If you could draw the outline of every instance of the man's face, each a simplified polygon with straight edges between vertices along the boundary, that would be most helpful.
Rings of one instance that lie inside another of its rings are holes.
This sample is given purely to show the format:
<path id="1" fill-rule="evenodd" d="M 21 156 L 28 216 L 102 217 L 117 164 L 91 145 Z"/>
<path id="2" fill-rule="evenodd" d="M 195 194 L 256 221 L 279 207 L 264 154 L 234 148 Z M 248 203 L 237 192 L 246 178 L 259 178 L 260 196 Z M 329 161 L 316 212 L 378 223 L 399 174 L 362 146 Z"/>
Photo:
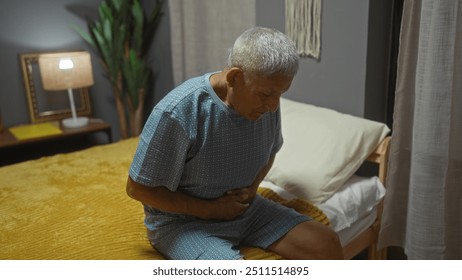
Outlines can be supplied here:
<path id="1" fill-rule="evenodd" d="M 230 106 L 237 112 L 244 117 L 250 120 L 256 120 L 260 118 L 263 113 L 276 111 L 279 105 L 281 95 L 288 90 L 294 77 L 288 77 L 284 75 L 275 75 L 268 77 L 260 77 L 250 74 L 236 82 L 231 88 L 231 93 L 228 100 Z"/>

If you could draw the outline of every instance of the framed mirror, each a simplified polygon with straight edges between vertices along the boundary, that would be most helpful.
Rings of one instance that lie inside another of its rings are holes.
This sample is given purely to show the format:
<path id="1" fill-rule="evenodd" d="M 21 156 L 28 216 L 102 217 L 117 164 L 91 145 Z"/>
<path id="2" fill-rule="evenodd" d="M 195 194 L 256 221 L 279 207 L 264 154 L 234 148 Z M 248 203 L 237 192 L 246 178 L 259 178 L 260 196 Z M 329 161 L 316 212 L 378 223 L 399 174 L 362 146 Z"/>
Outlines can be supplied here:
<path id="1" fill-rule="evenodd" d="M 31 123 L 35 123 L 48 121 L 59 120 L 71 117 L 71 111 L 67 91 L 47 91 L 43 89 L 38 62 L 38 57 L 43 53 L 29 53 L 27 54 L 20 54 L 20 59 L 28 105 L 30 119 Z M 88 89 L 89 88 L 73 89 L 76 112 L 78 116 L 88 116 L 92 113 Z"/>

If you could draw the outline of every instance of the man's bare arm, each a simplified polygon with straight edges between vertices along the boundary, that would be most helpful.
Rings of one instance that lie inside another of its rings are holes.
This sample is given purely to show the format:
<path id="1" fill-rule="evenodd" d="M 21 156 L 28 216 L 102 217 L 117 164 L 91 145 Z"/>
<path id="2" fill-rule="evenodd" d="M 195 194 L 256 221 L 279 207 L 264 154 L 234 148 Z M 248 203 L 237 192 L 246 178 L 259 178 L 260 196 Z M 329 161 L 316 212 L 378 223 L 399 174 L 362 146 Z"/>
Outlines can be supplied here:
<path id="1" fill-rule="evenodd" d="M 173 192 L 164 186 L 152 187 L 145 186 L 136 182 L 128 176 L 126 189 L 127 193 L 130 197 L 154 208 L 165 211 L 193 216 L 203 219 L 231 220 L 240 215 L 250 206 L 246 200 L 248 196 L 242 193 L 230 194 L 225 195 L 214 200 L 207 200 L 194 197 L 178 191 Z"/>

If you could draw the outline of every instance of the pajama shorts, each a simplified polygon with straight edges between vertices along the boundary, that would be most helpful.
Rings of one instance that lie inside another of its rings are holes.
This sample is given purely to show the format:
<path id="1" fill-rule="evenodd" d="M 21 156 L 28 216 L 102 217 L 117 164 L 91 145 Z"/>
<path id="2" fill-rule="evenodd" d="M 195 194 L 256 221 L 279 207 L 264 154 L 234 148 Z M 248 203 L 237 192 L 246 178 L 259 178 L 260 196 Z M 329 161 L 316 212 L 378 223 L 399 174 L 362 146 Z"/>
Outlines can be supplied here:
<path id="1" fill-rule="evenodd" d="M 191 216 L 170 214 L 166 215 L 145 207 L 146 215 L 145 223 L 148 229 L 148 237 L 153 247 L 168 259 L 187 260 L 229 260 L 243 258 L 238 246 L 247 246 L 265 249 L 278 240 L 294 227 L 302 222 L 311 220 L 311 218 L 299 213 L 293 209 L 289 208 L 257 195 L 245 213 L 232 221 L 202 220 Z"/>

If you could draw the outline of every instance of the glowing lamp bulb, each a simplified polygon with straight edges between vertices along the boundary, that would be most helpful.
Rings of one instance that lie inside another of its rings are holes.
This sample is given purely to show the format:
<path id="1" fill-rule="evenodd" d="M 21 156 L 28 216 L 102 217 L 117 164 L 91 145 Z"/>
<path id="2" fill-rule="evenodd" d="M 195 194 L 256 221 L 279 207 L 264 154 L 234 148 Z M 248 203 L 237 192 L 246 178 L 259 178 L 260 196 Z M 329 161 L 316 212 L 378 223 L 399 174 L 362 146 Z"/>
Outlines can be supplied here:
<path id="1" fill-rule="evenodd" d="M 71 69 L 75 66 L 74 65 L 73 61 L 69 58 L 64 58 L 59 61 L 59 69 L 65 70 L 66 69 Z"/>

